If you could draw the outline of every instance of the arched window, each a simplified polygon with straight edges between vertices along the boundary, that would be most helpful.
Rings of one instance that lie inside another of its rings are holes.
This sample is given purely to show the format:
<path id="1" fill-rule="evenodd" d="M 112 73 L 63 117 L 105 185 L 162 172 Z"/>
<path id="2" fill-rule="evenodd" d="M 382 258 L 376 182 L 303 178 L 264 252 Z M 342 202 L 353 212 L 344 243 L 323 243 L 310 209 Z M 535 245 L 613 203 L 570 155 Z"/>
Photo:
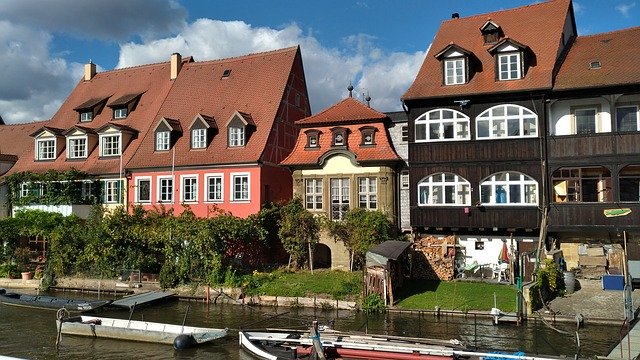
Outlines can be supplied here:
<path id="1" fill-rule="evenodd" d="M 470 139 L 469 124 L 469 118 L 464 114 L 458 111 L 449 109 L 437 109 L 424 113 L 415 120 L 415 142 L 438 141 L 445 141 L 466 140 Z"/>
<path id="2" fill-rule="evenodd" d="M 483 205 L 538 205 L 538 184 L 534 179 L 527 175 L 516 172 L 501 172 L 493 174 L 484 180 L 480 186 L 480 200 Z"/>
<path id="3" fill-rule="evenodd" d="M 537 115 L 527 108 L 517 105 L 498 105 L 484 111 L 476 119 L 476 135 L 477 139 L 489 139 L 509 137 L 537 137 Z"/>
<path id="4" fill-rule="evenodd" d="M 470 183 L 465 179 L 452 173 L 438 173 L 427 177 L 418 183 L 418 205 L 427 206 L 454 205 L 464 205 L 469 206 L 471 202 L 470 193 Z"/>

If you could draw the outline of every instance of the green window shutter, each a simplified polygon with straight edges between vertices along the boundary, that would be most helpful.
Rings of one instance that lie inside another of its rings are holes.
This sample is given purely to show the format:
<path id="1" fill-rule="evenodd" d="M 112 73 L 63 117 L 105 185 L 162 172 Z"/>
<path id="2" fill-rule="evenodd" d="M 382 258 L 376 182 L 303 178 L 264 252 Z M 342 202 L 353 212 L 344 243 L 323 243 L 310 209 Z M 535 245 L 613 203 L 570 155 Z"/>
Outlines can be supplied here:
<path id="1" fill-rule="evenodd" d="M 106 182 L 101 180 L 100 183 L 100 187 L 101 191 L 100 195 L 101 201 L 104 205 L 105 204 L 107 199 Z"/>

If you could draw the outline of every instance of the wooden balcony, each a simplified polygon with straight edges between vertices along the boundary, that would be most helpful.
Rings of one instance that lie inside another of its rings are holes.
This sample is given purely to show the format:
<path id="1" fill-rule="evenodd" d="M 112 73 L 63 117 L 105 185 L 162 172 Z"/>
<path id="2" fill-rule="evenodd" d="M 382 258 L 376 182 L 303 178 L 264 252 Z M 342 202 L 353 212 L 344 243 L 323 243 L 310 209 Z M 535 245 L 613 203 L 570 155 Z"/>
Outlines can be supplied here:
<path id="1" fill-rule="evenodd" d="M 490 161 L 490 162 L 501 161 L 520 161 L 535 160 L 540 161 L 540 138 L 518 138 L 516 139 L 504 139 L 438 142 L 412 143 L 409 147 L 409 162 L 413 165 L 423 163 L 433 164 L 440 163 L 468 163 Z"/>
<path id="2" fill-rule="evenodd" d="M 549 208 L 548 231 L 579 231 L 585 229 L 607 231 L 640 230 L 640 203 L 552 203 Z M 618 209 L 621 208 L 627 208 L 631 209 L 630 215 L 615 217 L 606 217 L 603 210 L 610 209 Z"/>
<path id="3" fill-rule="evenodd" d="M 446 228 L 481 228 L 490 229 L 494 228 L 507 229 L 537 229 L 540 227 L 541 213 L 537 207 L 522 206 L 496 207 L 489 206 L 451 207 L 411 206 L 411 225 L 415 227 Z"/>
<path id="4" fill-rule="evenodd" d="M 640 133 L 632 132 L 634 133 L 604 133 L 584 135 L 558 136 L 550 136 L 548 140 L 548 154 L 550 161 L 565 159 L 574 159 L 600 157 L 605 157 L 636 156 L 640 151 Z"/>

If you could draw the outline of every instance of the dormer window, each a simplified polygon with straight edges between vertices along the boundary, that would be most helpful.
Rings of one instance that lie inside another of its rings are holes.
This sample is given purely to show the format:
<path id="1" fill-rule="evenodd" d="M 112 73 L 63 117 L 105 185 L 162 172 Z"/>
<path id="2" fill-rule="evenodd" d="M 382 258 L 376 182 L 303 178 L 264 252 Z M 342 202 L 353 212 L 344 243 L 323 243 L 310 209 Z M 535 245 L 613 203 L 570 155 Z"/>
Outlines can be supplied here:
<path id="1" fill-rule="evenodd" d="M 450 44 L 437 54 L 434 56 L 442 63 L 443 81 L 444 85 L 458 85 L 467 83 L 469 81 L 471 65 L 472 61 L 474 58 L 470 52 L 454 44 Z"/>
<path id="2" fill-rule="evenodd" d="M 100 136 L 100 140 L 101 156 L 107 157 L 110 156 L 119 156 L 121 153 L 121 134 L 106 134 Z"/>
<path id="3" fill-rule="evenodd" d="M 500 26 L 495 23 L 489 19 L 480 29 L 484 39 L 484 44 L 493 44 L 497 43 L 500 39 L 502 34 Z"/>
<path id="4" fill-rule="evenodd" d="M 46 126 L 29 135 L 35 139 L 34 156 L 35 160 L 55 160 L 64 147 L 64 137 L 62 136 L 63 130 Z"/>
<path id="5" fill-rule="evenodd" d="M 332 146 L 347 146 L 347 129 L 339 127 L 340 128 L 335 128 L 331 129 L 332 133 Z"/>
<path id="6" fill-rule="evenodd" d="M 168 131 L 159 131 L 157 132 L 156 133 L 156 151 L 165 151 L 170 149 L 170 132 Z"/>
<path id="7" fill-rule="evenodd" d="M 127 117 L 128 113 L 128 109 L 125 107 L 121 108 L 114 108 L 113 111 L 113 118 L 116 119 L 124 119 Z"/>
<path id="8" fill-rule="evenodd" d="M 361 145 L 374 145 L 375 143 L 375 130 L 377 130 L 373 127 L 363 127 L 361 128 L 360 129 L 362 138 Z"/>
<path id="9" fill-rule="evenodd" d="M 84 112 L 80 112 L 80 122 L 90 122 L 93 118 L 93 112 L 91 111 L 82 111 Z"/>
<path id="10" fill-rule="evenodd" d="M 182 133 L 182 129 L 179 121 L 167 118 L 162 118 L 154 130 L 155 143 L 155 147 L 154 147 L 156 151 L 166 151 L 170 150 L 175 143 L 177 139 Z"/>
<path id="11" fill-rule="evenodd" d="M 522 79 L 526 71 L 526 65 L 525 60 L 529 50 L 528 47 L 513 40 L 506 37 L 487 51 L 494 56 L 496 60 L 496 79 L 502 81 Z"/>
<path id="12" fill-rule="evenodd" d="M 112 109 L 113 113 L 113 119 L 116 120 L 122 119 L 126 119 L 131 112 L 134 111 L 143 93 L 134 93 L 132 94 L 128 94 L 121 96 L 115 100 L 109 103 L 108 106 Z"/>
<path id="13" fill-rule="evenodd" d="M 202 128 L 203 129 L 193 129 L 191 132 L 191 148 L 194 149 L 200 149 L 205 148 L 207 144 L 206 139 L 206 129 Z"/>
<path id="14" fill-rule="evenodd" d="M 307 143 L 306 147 L 309 148 L 320 148 L 319 141 L 320 132 L 316 130 L 308 130 L 305 132 L 307 136 Z"/>
<path id="15" fill-rule="evenodd" d="M 80 137 L 71 137 L 67 139 L 68 144 L 67 145 L 67 158 L 72 159 L 83 158 L 87 157 L 87 136 L 82 136 Z"/>
<path id="16" fill-rule="evenodd" d="M 36 142 L 37 151 L 36 154 L 36 160 L 54 160 L 56 156 L 55 155 L 56 143 L 55 139 L 37 139 Z"/>
<path id="17" fill-rule="evenodd" d="M 240 112 L 236 111 L 231 117 L 227 123 L 228 147 L 242 147 L 246 145 L 249 139 L 250 133 L 254 130 L 256 126 L 250 114 Z"/>
<path id="18" fill-rule="evenodd" d="M 193 120 L 190 126 L 189 125 L 191 140 L 190 138 L 191 149 L 203 149 L 207 148 L 214 135 L 217 131 L 217 126 L 215 121 L 213 117 L 208 116 L 204 115 L 198 113 Z"/>
<path id="19" fill-rule="evenodd" d="M 499 80 L 512 80 L 521 78 L 521 60 L 520 53 L 512 53 L 510 54 L 504 54 L 498 55 L 499 73 Z"/>

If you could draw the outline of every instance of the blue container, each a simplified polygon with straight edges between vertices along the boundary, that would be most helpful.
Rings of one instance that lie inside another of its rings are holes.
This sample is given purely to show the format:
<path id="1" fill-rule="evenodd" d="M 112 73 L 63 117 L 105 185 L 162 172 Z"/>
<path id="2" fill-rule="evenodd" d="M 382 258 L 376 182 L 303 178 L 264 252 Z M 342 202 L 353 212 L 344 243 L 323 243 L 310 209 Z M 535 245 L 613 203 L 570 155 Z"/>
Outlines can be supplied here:
<path id="1" fill-rule="evenodd" d="M 621 291 L 624 290 L 624 279 L 623 275 L 603 275 L 602 280 L 602 288 L 605 290 L 617 290 Z"/>

